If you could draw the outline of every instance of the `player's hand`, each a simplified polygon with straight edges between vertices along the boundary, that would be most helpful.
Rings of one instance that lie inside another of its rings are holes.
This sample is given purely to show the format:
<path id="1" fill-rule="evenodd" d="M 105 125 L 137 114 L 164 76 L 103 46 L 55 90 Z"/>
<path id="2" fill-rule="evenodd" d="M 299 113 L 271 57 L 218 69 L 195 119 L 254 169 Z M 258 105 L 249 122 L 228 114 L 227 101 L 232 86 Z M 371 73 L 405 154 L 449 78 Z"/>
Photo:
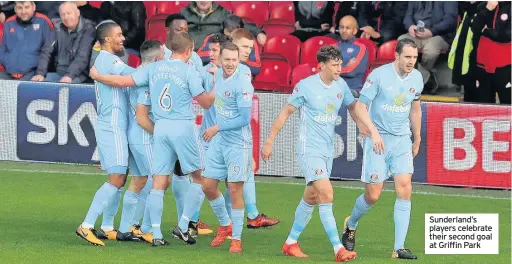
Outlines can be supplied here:
<path id="1" fill-rule="evenodd" d="M 417 27 L 416 25 L 411 25 L 408 30 L 409 35 L 413 36 L 411 37 L 416 37 L 416 33 Z"/>
<path id="2" fill-rule="evenodd" d="M 44 80 L 46 78 L 42 75 L 36 75 L 32 77 L 31 80 L 32 81 L 39 82 Z"/>
<path id="3" fill-rule="evenodd" d="M 373 149 L 375 153 L 380 155 L 385 153 L 385 149 L 383 140 L 380 134 L 381 133 L 376 132 L 376 133 L 371 135 L 372 140 L 373 144 Z"/>
<path id="4" fill-rule="evenodd" d="M 61 78 L 60 81 L 62 83 L 70 83 L 72 82 L 72 78 L 68 76 L 65 76 Z"/>
<path id="5" fill-rule="evenodd" d="M 415 141 L 412 146 L 413 159 L 415 157 L 416 157 L 419 152 L 420 145 L 420 141 Z"/>
<path id="6" fill-rule="evenodd" d="M 90 73 L 89 73 L 91 78 L 94 80 L 96 80 L 98 76 L 98 72 L 95 66 L 94 66 L 90 69 Z"/>
<path id="7" fill-rule="evenodd" d="M 265 142 L 263 147 L 261 151 L 262 158 L 265 162 L 271 158 L 272 152 L 272 143 L 266 142 Z"/>
<path id="8" fill-rule="evenodd" d="M 213 125 L 215 126 L 210 127 L 203 133 L 203 137 L 205 141 L 209 142 L 218 132 L 218 125 Z"/>

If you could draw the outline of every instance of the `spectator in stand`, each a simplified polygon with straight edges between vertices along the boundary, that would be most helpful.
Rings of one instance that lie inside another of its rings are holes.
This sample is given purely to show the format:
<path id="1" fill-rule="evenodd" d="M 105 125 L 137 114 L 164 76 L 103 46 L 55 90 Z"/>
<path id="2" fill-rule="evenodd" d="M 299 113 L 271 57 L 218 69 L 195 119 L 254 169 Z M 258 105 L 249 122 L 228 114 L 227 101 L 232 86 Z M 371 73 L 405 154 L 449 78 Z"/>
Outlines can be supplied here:
<path id="1" fill-rule="evenodd" d="M 190 4 L 183 8 L 180 13 L 185 17 L 188 23 L 190 36 L 192 37 L 195 43 L 195 50 L 199 49 L 205 38 L 211 34 L 221 32 L 223 28 L 223 23 L 226 18 L 230 16 L 229 11 L 212 1 L 196 1 L 188 3 Z M 266 43 L 267 38 L 262 29 L 251 23 L 245 23 L 244 27 L 252 32 L 257 38 L 258 43 L 262 46 Z"/>
<path id="2" fill-rule="evenodd" d="M 11 80 L 15 79 L 28 81 L 35 75 L 35 71 L 38 65 L 39 57 L 42 48 L 49 39 L 50 41 L 53 30 L 53 24 L 47 16 L 35 12 L 36 6 L 33 1 L 20 1 L 15 4 L 16 15 L 7 19 L 4 25 L 4 33 L 0 47 L 0 63 L 5 67 L 5 72 L 0 72 L 0 79 L 7 80 Z"/>
<path id="3" fill-rule="evenodd" d="M 340 41 L 339 35 L 337 34 L 338 30 L 338 22 L 344 17 L 350 15 L 356 18 L 356 20 L 358 19 L 360 6 L 361 6 L 361 3 L 357 1 L 335 1 L 335 4 L 338 4 L 338 8 L 336 12 L 332 21 L 333 25 L 330 30 L 331 34 L 327 35 L 339 41 Z"/>
<path id="4" fill-rule="evenodd" d="M 255 39 L 248 58 L 243 58 L 242 63 L 249 67 L 253 76 L 255 76 L 259 73 L 261 69 L 261 65 L 260 52 L 257 47 L 257 42 Z M 223 21 L 223 34 L 231 38 L 233 31 L 240 28 L 244 28 L 244 24 L 243 20 L 239 17 L 235 15 L 231 15 Z M 216 34 L 211 34 L 206 37 L 203 43 L 197 52 L 201 58 L 204 63 L 208 63 L 210 60 L 209 52 L 210 54 L 209 46 L 211 38 Z"/>
<path id="5" fill-rule="evenodd" d="M 145 31 L 146 9 L 142 1 L 105 1 L 101 4 L 100 11 L 100 20 L 105 20 L 110 19 L 116 22 L 121 28 L 125 37 L 124 46 L 127 53 L 139 55 L 139 50 L 141 45 L 145 39 Z"/>
<path id="6" fill-rule="evenodd" d="M 81 17 L 80 12 L 76 4 L 72 2 L 64 2 L 59 8 L 61 23 L 56 24 L 55 29 L 55 33 L 52 38 L 42 49 L 36 74 L 31 81 L 40 81 L 70 83 L 84 83 L 88 78 L 89 68 L 88 66 L 92 47 L 95 40 L 95 29 L 93 22 Z M 56 72 L 48 72 L 48 66 L 54 57 Z"/>
<path id="7" fill-rule="evenodd" d="M 368 64 L 368 56 L 365 45 L 354 41 L 359 28 L 356 19 L 352 16 L 345 16 L 340 20 L 339 27 L 341 41 L 338 45 L 338 47 L 342 52 L 342 66 L 341 75 L 351 90 L 358 91 L 362 88 L 364 75 Z"/>
<path id="8" fill-rule="evenodd" d="M 408 6 L 407 2 L 387 1 L 377 1 L 375 2 L 363 2 L 359 3 L 360 6 L 358 20 L 361 32 L 362 30 L 361 38 L 371 39 L 380 45 L 385 42 L 396 39 L 405 32 L 402 23 Z"/>
<path id="9" fill-rule="evenodd" d="M 6 20 L 8 18 L 15 14 L 14 8 L 15 4 L 15 2 L 11 1 L 0 1 L 0 23 L 4 23 Z"/>
<path id="10" fill-rule="evenodd" d="M 89 64 L 89 68 L 92 68 L 94 65 L 95 61 L 101 50 L 101 46 L 98 40 L 94 44 L 94 46 L 92 48 L 91 56 Z M 123 62 L 126 64 L 128 64 L 128 55 L 124 50 L 115 55 L 118 56 L 121 60 Z M 95 29 L 97 30 L 97 29 L 100 25 L 104 23 L 112 22 L 116 23 L 112 20 L 105 20 L 103 21 L 99 22 Z"/>
<path id="11" fill-rule="evenodd" d="M 477 64 L 475 88 L 481 90 L 480 94 L 481 98 L 474 98 L 476 102 L 496 103 L 496 92 L 501 104 L 511 104 L 511 91 L 512 87 L 511 78 L 511 14 L 511 2 L 505 1 L 500 2 L 494 1 L 489 1 L 483 9 L 473 18 L 471 28 L 473 32 L 480 32 L 480 36 L 477 54 Z"/>
<path id="12" fill-rule="evenodd" d="M 291 34 L 299 38 L 303 42 L 312 37 L 319 36 L 323 36 L 329 34 L 329 30 L 331 27 L 334 11 L 334 2 L 328 1 L 294 1 L 295 13 L 295 20 L 296 18 L 295 26 L 296 30 Z"/>
<path id="13" fill-rule="evenodd" d="M 80 9 L 80 14 L 81 18 L 83 18 L 87 19 L 91 21 L 96 25 L 99 21 L 99 9 L 90 5 L 88 1 L 74 1 L 78 7 L 79 11 Z"/>
<path id="14" fill-rule="evenodd" d="M 408 6 L 403 23 L 408 32 L 398 38 L 408 38 L 414 40 L 418 46 L 418 48 L 423 50 L 421 61 L 419 62 L 418 69 L 422 74 L 425 85 L 424 91 L 428 91 L 434 95 L 439 86 L 435 73 L 433 70 L 436 62 L 440 54 L 441 50 L 447 50 L 453 40 L 457 26 L 458 7 L 457 2 L 443 1 L 410 1 Z"/>

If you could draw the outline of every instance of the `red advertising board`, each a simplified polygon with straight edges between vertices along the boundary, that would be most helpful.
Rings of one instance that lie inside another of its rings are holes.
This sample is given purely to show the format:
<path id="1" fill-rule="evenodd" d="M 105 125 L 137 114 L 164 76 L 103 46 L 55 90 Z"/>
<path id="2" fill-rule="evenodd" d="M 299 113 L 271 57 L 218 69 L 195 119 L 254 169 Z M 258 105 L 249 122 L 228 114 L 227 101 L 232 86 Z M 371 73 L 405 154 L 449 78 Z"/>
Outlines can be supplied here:
<path id="1" fill-rule="evenodd" d="M 253 99 L 253 103 L 251 117 L 251 127 L 253 139 L 253 169 L 256 174 L 259 169 L 259 159 L 260 137 L 260 130 L 259 107 L 259 99 L 255 93 Z M 199 127 L 202 123 L 203 115 L 203 110 L 194 100 L 194 104 L 196 111 L 196 123 Z"/>
<path id="2" fill-rule="evenodd" d="M 511 188 L 511 139 L 510 130 L 511 108 L 503 106 L 483 105 L 432 103 L 427 106 L 427 183 L 432 184 L 477 187 L 484 187 Z"/>

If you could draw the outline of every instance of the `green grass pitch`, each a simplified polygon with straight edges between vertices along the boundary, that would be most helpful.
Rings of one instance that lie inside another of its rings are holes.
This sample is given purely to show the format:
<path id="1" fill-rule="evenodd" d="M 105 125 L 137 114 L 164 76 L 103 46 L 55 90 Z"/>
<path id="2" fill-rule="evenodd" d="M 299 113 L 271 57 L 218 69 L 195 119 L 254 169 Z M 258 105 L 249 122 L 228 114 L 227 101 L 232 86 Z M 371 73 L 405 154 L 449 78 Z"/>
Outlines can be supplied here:
<path id="1" fill-rule="evenodd" d="M 166 192 L 162 228 L 165 236 L 171 243 L 169 247 L 155 248 L 143 243 L 107 241 L 106 247 L 94 247 L 75 236 L 74 231 L 83 219 L 95 192 L 106 178 L 95 167 L 81 166 L 0 162 L 0 195 L 2 203 L 0 207 L 0 263 L 141 263 L 334 263 L 333 251 L 323 229 L 316 208 L 312 219 L 299 241 L 304 252 L 310 255 L 309 259 L 301 260 L 284 256 L 281 252 L 281 247 L 287 236 L 292 224 L 295 209 L 301 197 L 304 188 L 302 179 L 292 179 L 257 177 L 257 193 L 258 209 L 269 216 L 281 218 L 281 223 L 270 230 L 243 230 L 243 242 L 244 254 L 231 256 L 228 251 L 229 242 L 219 248 L 210 248 L 209 243 L 214 236 L 200 236 L 196 245 L 190 246 L 171 238 L 170 231 L 177 223 L 174 200 L 170 190 Z M 418 256 L 417 263 L 511 263 L 511 208 L 510 191 L 473 190 L 460 188 L 449 188 L 414 185 L 411 224 L 406 243 Z M 424 255 L 424 213 L 500 213 L 500 246 L 499 255 Z M 394 237 L 393 206 L 395 197 L 393 192 L 383 192 L 381 199 L 361 221 L 358 228 L 356 249 L 359 255 L 352 263 L 395 263 L 404 261 L 390 259 Z M 334 212 L 341 234 L 343 220 L 350 212 L 355 199 L 362 191 L 360 182 L 334 182 L 335 190 Z M 218 224 L 209 205 L 206 201 L 202 208 L 202 220 L 214 227 Z M 117 228 L 121 210 L 121 204 L 116 220 Z M 392 184 L 385 189 L 392 190 Z"/>

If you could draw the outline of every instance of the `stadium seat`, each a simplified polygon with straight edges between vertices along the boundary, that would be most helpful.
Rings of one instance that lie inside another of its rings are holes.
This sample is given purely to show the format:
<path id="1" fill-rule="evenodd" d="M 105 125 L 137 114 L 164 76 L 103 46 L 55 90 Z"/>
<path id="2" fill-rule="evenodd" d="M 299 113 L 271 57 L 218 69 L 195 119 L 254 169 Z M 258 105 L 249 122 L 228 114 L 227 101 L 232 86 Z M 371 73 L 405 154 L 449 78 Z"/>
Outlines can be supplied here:
<path id="1" fill-rule="evenodd" d="M 315 66 L 308 64 L 301 64 L 296 66 L 293 70 L 291 80 L 291 86 L 294 87 L 299 81 L 312 75 L 317 73 L 317 69 Z"/>
<path id="2" fill-rule="evenodd" d="M 166 41 L 165 18 L 161 18 L 153 17 L 148 22 L 146 33 L 146 40 L 158 40 L 163 43 L 167 42 Z"/>
<path id="3" fill-rule="evenodd" d="M 133 68 L 137 68 L 141 63 L 141 59 L 137 56 L 133 54 L 129 54 L 128 57 L 128 65 Z"/>
<path id="4" fill-rule="evenodd" d="M 233 10 L 233 6 L 231 2 L 227 1 L 216 1 L 217 4 L 223 7 L 229 11 L 230 12 L 234 11 Z"/>
<path id="5" fill-rule="evenodd" d="M 316 53 L 320 50 L 321 47 L 328 45 L 334 45 L 338 42 L 332 38 L 323 36 L 317 36 L 319 37 L 314 37 L 309 39 L 302 44 L 301 53 L 300 64 L 308 63 L 313 65 L 317 65 Z"/>
<path id="6" fill-rule="evenodd" d="M 280 56 L 284 57 L 291 67 L 295 67 L 299 62 L 300 48 L 301 42 L 297 37 L 289 35 L 283 36 L 278 36 L 268 39 L 264 46 L 264 53 L 262 54 L 262 58 L 269 57 L 273 55 L 263 55 L 268 53 L 273 54 L 278 57 Z"/>
<path id="7" fill-rule="evenodd" d="M 91 6 L 99 9 L 103 1 L 88 1 L 89 5 L 91 5 Z"/>
<path id="8" fill-rule="evenodd" d="M 269 8 L 272 9 L 274 7 L 281 5 L 287 5 L 292 4 L 293 6 L 293 1 L 269 1 Z"/>
<path id="9" fill-rule="evenodd" d="M 377 52 L 377 60 L 381 61 L 382 60 L 395 60 L 395 52 L 396 46 L 398 42 L 397 40 L 392 40 L 382 44 L 379 48 Z"/>
<path id="10" fill-rule="evenodd" d="M 146 22 L 148 22 L 150 18 L 154 16 L 156 14 L 156 10 L 157 4 L 160 2 L 154 1 L 145 1 L 143 2 L 146 9 L 146 16 L 147 18 Z"/>
<path id="11" fill-rule="evenodd" d="M 368 64 L 370 64 L 374 61 L 376 60 L 377 52 L 378 48 L 376 44 L 372 40 L 364 38 L 357 38 L 356 41 L 357 42 L 365 45 L 368 55 Z"/>
<path id="12" fill-rule="evenodd" d="M 291 69 L 290 65 L 286 61 L 278 60 L 264 60 L 259 74 L 255 77 L 255 81 L 258 82 L 273 83 L 277 83 L 281 87 L 285 86 L 289 86 L 290 81 Z"/>
<path id="13" fill-rule="evenodd" d="M 178 13 L 180 12 L 182 8 L 188 5 L 189 1 L 160 1 L 162 2 L 157 2 L 156 9 L 156 14 L 173 14 Z"/>
<path id="14" fill-rule="evenodd" d="M 277 36 L 283 36 L 288 35 L 294 32 L 296 28 L 292 25 L 288 25 L 284 23 L 286 23 L 286 21 L 282 22 L 278 22 L 282 20 L 268 20 L 263 24 L 262 28 L 265 33 L 266 33 L 268 39 Z"/>
<path id="15" fill-rule="evenodd" d="M 245 3 L 251 3 L 264 4 L 268 5 L 267 2 L 261 1 L 231 1 L 231 6 L 232 4 L 233 9 L 240 5 L 244 4 Z"/>
<path id="16" fill-rule="evenodd" d="M 286 22 L 291 25 L 294 25 L 296 21 L 295 20 L 295 13 L 293 1 L 288 4 L 284 4 L 276 5 L 270 7 L 270 19 L 279 19 Z"/>
<path id="17" fill-rule="evenodd" d="M 238 16 L 244 18 L 248 18 L 254 21 L 257 26 L 261 27 L 265 21 L 267 21 L 269 17 L 269 12 L 268 5 L 264 2 L 245 2 L 234 7 L 233 13 Z"/>

